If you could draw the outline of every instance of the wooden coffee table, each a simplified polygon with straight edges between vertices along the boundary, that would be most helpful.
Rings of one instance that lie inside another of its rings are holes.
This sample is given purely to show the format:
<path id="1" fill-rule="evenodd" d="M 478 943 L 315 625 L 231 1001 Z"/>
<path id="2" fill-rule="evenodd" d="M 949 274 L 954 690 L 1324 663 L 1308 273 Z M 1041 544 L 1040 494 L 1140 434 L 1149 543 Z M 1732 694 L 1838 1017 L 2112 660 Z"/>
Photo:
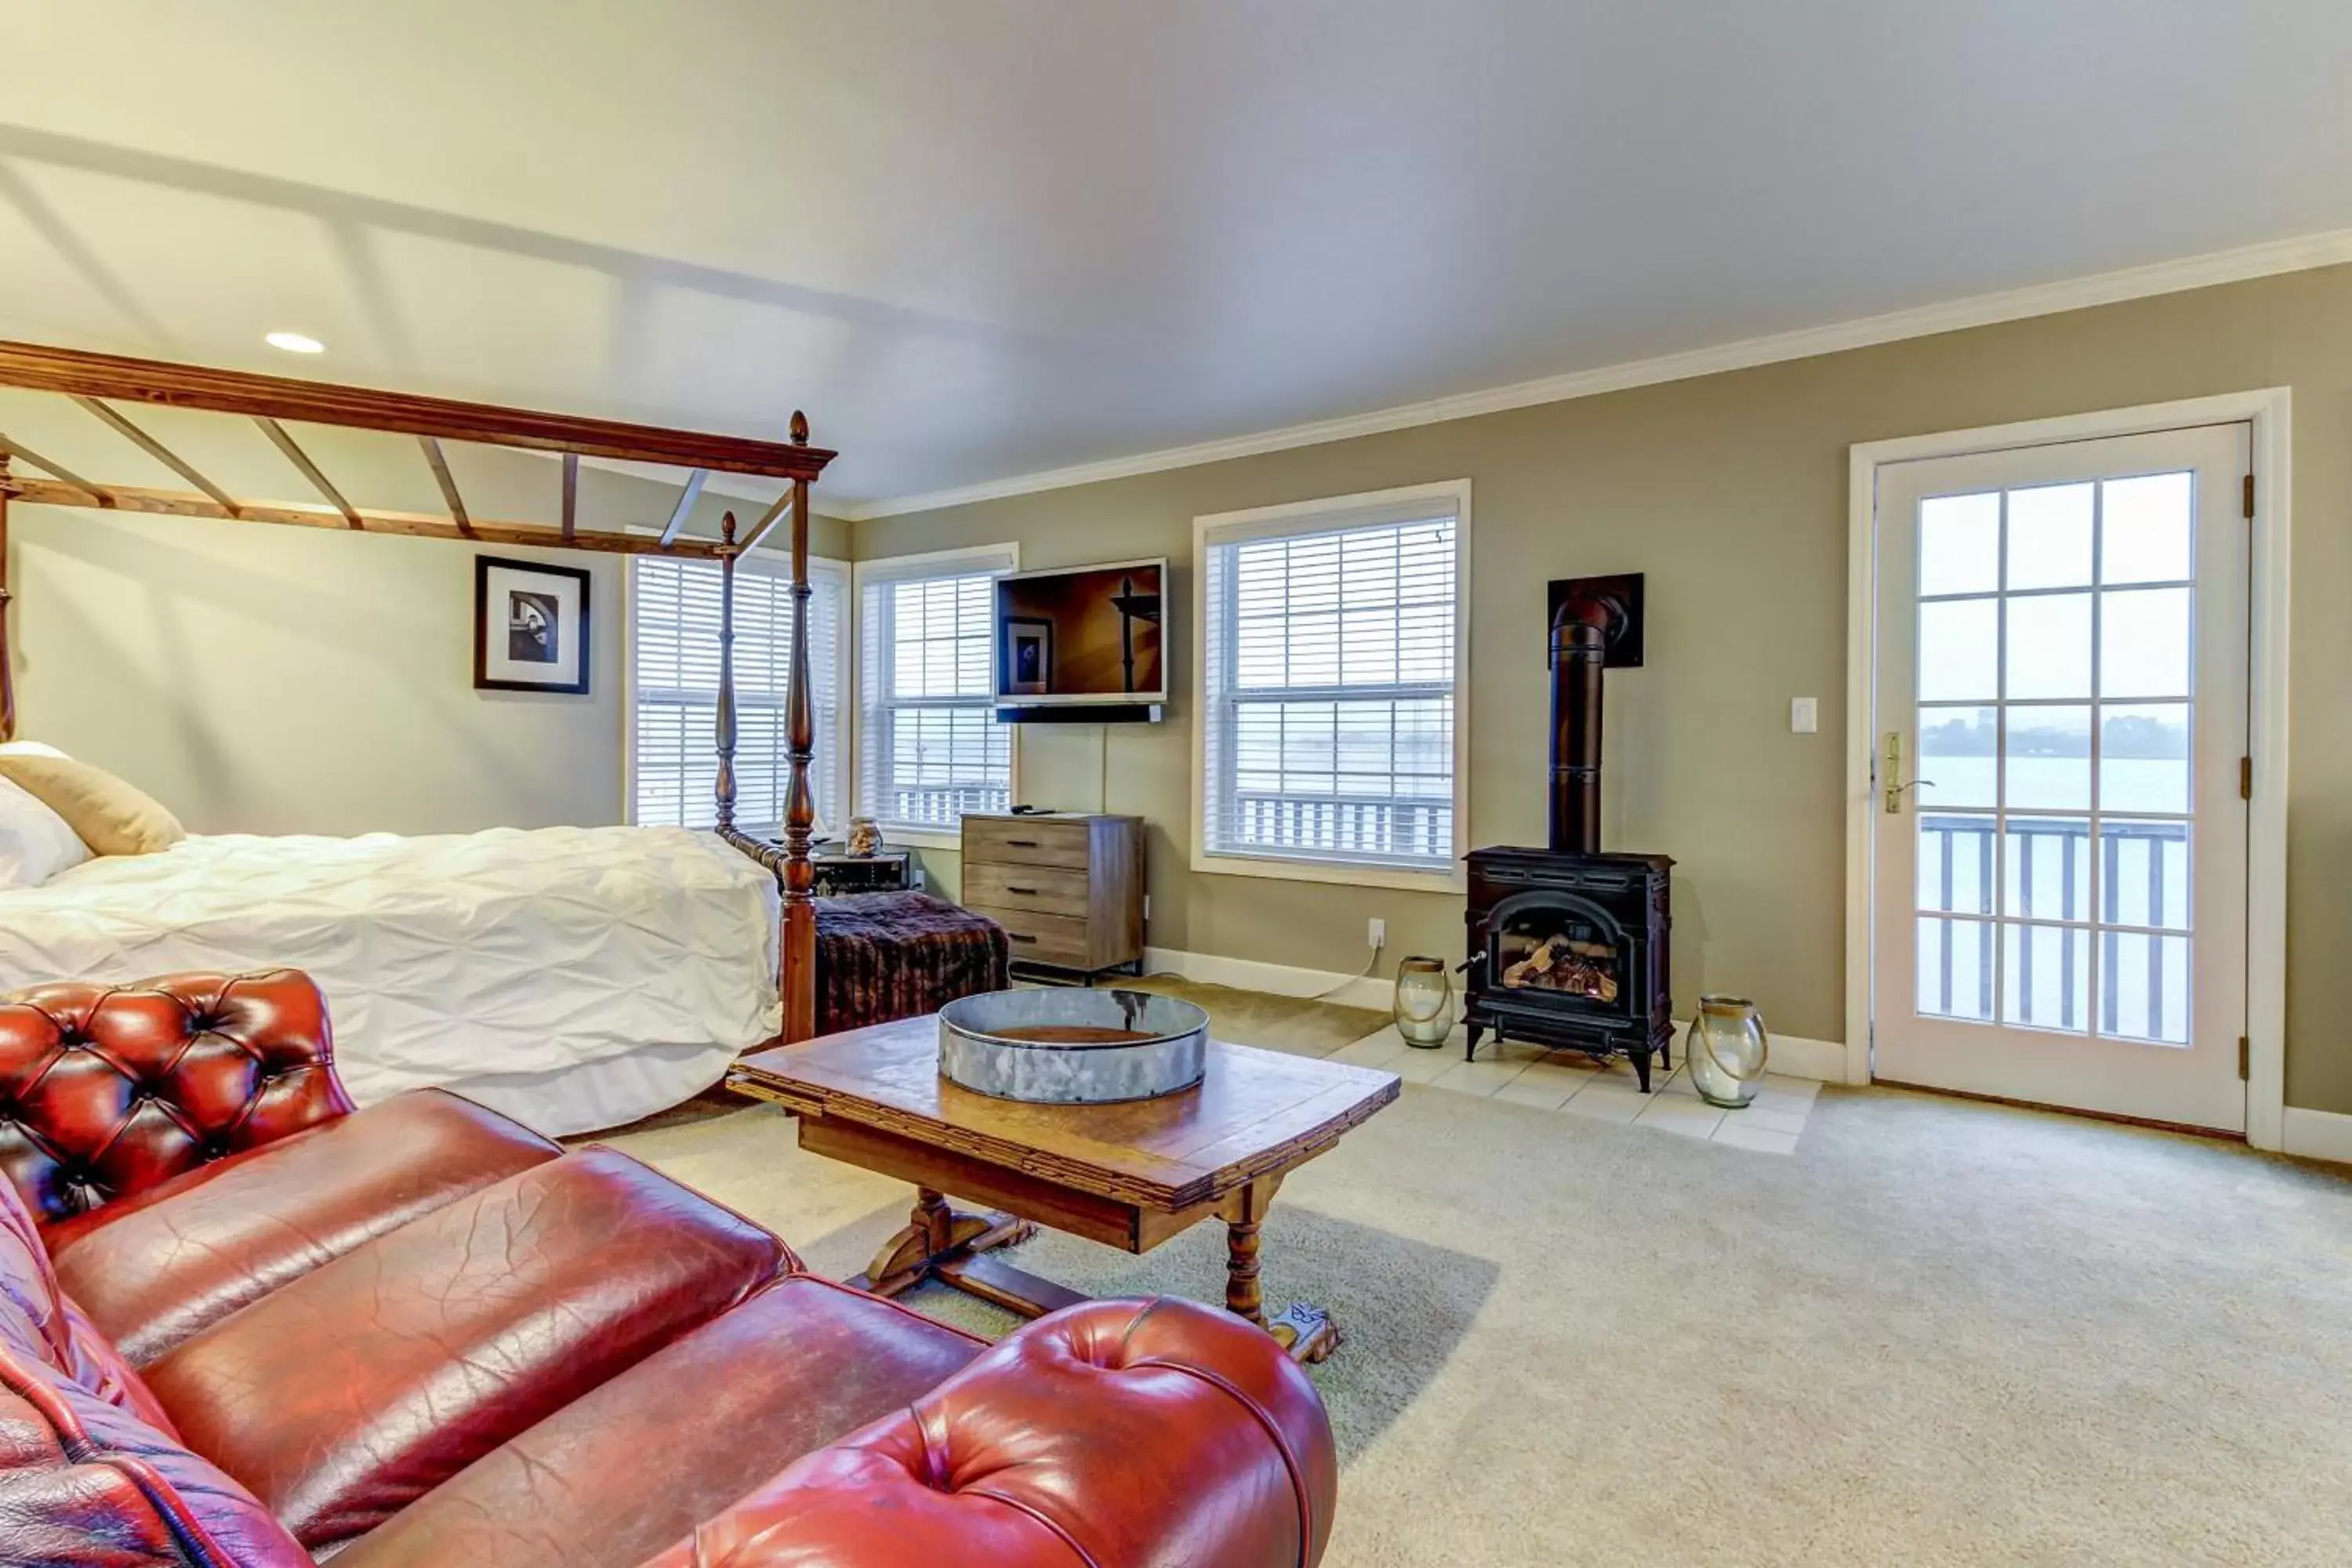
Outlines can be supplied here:
<path id="1" fill-rule="evenodd" d="M 910 1224 L 887 1242 L 856 1285 L 889 1296 L 932 1279 L 1031 1318 L 1087 1299 L 990 1255 L 1025 1239 L 1041 1225 L 1140 1254 L 1208 1217 L 1227 1225 L 1227 1309 L 1270 1331 L 1300 1361 L 1321 1361 L 1339 1342 L 1327 1313 L 1300 1302 L 1268 1321 L 1259 1286 L 1259 1227 L 1285 1176 L 1399 1097 L 1396 1074 L 1212 1040 L 1201 1086 L 1163 1099 L 1099 1106 L 1034 1105 L 980 1096 L 939 1077 L 936 1018 L 925 1016 L 760 1051 L 738 1061 L 728 1080 L 737 1091 L 778 1104 L 796 1117 L 803 1149 L 914 1183 L 919 1190 Z M 980 1200 L 1003 1212 L 973 1214 L 950 1207 L 946 1193 Z"/>

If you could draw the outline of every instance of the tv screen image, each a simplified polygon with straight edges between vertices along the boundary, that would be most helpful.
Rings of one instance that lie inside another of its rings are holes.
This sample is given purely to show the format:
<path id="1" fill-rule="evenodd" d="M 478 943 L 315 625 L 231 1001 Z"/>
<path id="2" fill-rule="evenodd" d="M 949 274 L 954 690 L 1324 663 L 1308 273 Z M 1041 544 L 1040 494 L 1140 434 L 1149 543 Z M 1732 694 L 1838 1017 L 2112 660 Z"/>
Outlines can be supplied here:
<path id="1" fill-rule="evenodd" d="M 996 581 L 995 694 L 1006 703 L 1159 702 L 1166 700 L 1163 620 L 1165 559 L 1011 575 Z"/>

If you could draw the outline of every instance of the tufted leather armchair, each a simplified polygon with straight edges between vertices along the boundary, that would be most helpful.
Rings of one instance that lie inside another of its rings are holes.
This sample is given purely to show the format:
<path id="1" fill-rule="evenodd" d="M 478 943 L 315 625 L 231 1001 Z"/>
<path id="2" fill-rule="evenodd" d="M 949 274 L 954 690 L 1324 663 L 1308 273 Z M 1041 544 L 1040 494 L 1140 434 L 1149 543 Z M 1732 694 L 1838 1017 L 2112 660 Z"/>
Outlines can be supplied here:
<path id="1" fill-rule="evenodd" d="M 950 1563 L 982 1568 L 1314 1568 L 1328 1539 L 1337 1476 L 1329 1427 L 1311 1384 L 1265 1333 L 1227 1314 L 1180 1300 L 1090 1302 L 1024 1327 L 992 1347 L 896 1304 L 808 1273 L 778 1237 L 614 1150 L 569 1152 L 456 1097 L 426 1090 L 354 1112 L 334 1078 L 325 1010 L 307 978 L 289 971 L 257 976 L 182 975 L 127 987 L 49 986 L 0 1002 L 0 1561 L 289 1568 L 332 1553 L 340 1568 L 862 1568 Z"/>

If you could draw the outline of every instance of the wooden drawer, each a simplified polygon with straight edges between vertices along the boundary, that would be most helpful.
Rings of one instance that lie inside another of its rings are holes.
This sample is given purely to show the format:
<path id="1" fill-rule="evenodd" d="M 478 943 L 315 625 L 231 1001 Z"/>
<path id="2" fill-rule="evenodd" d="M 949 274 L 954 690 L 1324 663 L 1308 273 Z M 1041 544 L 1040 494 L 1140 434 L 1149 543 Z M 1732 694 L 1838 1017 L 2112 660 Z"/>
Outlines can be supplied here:
<path id="1" fill-rule="evenodd" d="M 965 868 L 961 890 L 967 902 L 1083 919 L 1089 915 L 1089 874 L 1085 870 L 1046 866 L 1027 867 L 976 861 Z"/>
<path id="2" fill-rule="evenodd" d="M 1030 962 L 1079 968 L 1093 964 L 1088 922 L 1082 919 L 986 904 L 968 896 L 966 906 L 1003 925 L 1008 933 L 1010 958 L 1014 962 Z"/>
<path id="3" fill-rule="evenodd" d="M 1061 867 L 1084 870 L 1090 863 L 1089 826 L 1084 821 L 1027 820 L 992 817 L 966 817 L 962 829 L 962 848 L 967 862 Z"/>

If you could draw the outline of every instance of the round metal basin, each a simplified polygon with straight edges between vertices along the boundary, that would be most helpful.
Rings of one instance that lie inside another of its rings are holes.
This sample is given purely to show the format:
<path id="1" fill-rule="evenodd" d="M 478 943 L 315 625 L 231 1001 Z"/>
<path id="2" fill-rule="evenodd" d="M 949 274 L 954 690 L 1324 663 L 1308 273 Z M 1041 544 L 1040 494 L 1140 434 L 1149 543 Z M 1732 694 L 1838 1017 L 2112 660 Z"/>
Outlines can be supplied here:
<path id="1" fill-rule="evenodd" d="M 1204 1071 L 1209 1016 L 1195 1004 L 1144 992 L 1070 987 L 1016 989 L 965 996 L 949 1004 L 939 1014 L 940 1071 L 950 1082 L 991 1097 L 1040 1103 L 1112 1103 L 1177 1093 L 1199 1083 Z"/>

